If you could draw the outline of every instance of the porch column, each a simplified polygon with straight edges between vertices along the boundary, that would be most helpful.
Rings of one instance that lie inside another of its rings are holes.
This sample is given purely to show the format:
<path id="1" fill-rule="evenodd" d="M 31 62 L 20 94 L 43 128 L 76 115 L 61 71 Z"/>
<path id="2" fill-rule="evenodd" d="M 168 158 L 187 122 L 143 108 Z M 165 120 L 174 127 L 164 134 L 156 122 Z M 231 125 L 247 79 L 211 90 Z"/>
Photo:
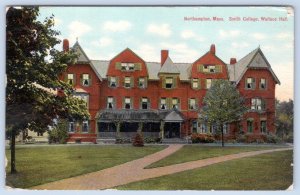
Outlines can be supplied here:
<path id="1" fill-rule="evenodd" d="M 161 139 L 164 139 L 164 128 L 165 122 L 162 120 L 160 123 L 160 135 Z"/>

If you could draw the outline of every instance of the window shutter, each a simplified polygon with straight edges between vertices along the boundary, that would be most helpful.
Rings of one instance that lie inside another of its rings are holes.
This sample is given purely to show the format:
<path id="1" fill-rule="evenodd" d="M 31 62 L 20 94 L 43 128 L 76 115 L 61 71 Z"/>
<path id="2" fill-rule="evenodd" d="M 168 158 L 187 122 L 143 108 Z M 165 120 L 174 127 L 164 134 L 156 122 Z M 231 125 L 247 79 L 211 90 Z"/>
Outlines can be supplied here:
<path id="1" fill-rule="evenodd" d="M 76 74 L 73 74 L 73 86 L 75 86 L 76 82 Z"/>
<path id="2" fill-rule="evenodd" d="M 119 77 L 115 77 L 116 79 L 116 87 L 120 86 L 119 85 Z"/>
<path id="3" fill-rule="evenodd" d="M 80 82 L 82 86 L 83 84 L 83 74 L 80 74 Z"/>
<path id="4" fill-rule="evenodd" d="M 216 67 L 216 73 L 221 73 L 222 71 L 222 65 L 218 65 L 214 66 Z"/>
<path id="5" fill-rule="evenodd" d="M 130 87 L 133 88 L 134 86 L 134 77 L 130 77 Z"/>
<path id="6" fill-rule="evenodd" d="M 115 66 L 116 64 L 116 69 L 119 70 L 121 70 L 121 62 L 116 62 Z"/>
<path id="7" fill-rule="evenodd" d="M 199 78 L 198 81 L 197 80 L 198 84 L 198 85 L 197 89 L 201 89 L 201 84 L 200 86 L 201 83 Z"/>
<path id="8" fill-rule="evenodd" d="M 266 102 L 263 98 L 262 100 L 261 98 L 262 110 L 265 110 L 266 108 Z"/>
<path id="9" fill-rule="evenodd" d="M 177 77 L 173 77 L 173 87 L 171 88 L 176 88 L 177 84 Z"/>
<path id="10" fill-rule="evenodd" d="M 204 81 L 204 88 L 207 89 L 207 83 L 205 78 Z"/>
<path id="11" fill-rule="evenodd" d="M 247 89 L 247 78 L 245 78 L 245 89 Z"/>
<path id="12" fill-rule="evenodd" d="M 122 100 L 122 108 L 125 109 L 125 97 L 123 97 Z"/>
<path id="13" fill-rule="evenodd" d="M 198 104 L 199 102 L 197 98 L 195 98 L 195 108 L 198 109 L 199 105 Z"/>
<path id="14" fill-rule="evenodd" d="M 111 78 L 112 77 L 108 76 L 107 75 L 108 85 L 110 88 L 110 84 Z"/>
<path id="15" fill-rule="evenodd" d="M 89 75 L 89 86 L 93 85 L 92 84 L 92 77 L 93 76 Z"/>
<path id="16" fill-rule="evenodd" d="M 143 78 L 145 79 L 145 88 L 149 87 L 148 86 L 148 81 L 147 77 Z"/>
<path id="17" fill-rule="evenodd" d="M 165 85 L 166 82 L 165 81 L 166 78 L 165 77 L 161 77 L 162 81 L 162 88 L 165 88 L 166 83 Z"/>
<path id="18" fill-rule="evenodd" d="M 198 70 L 199 72 L 203 72 L 203 64 L 199 64 L 198 66 Z"/>
<path id="19" fill-rule="evenodd" d="M 190 110 L 191 102 L 191 98 L 189 98 L 188 101 L 188 110 Z"/>
<path id="20" fill-rule="evenodd" d="M 172 107 L 172 98 L 166 98 L 166 104 L 168 109 L 171 109 Z"/>
<path id="21" fill-rule="evenodd" d="M 141 63 L 135 63 L 135 70 L 141 70 Z"/>
<path id="22" fill-rule="evenodd" d="M 133 109 L 134 109 L 133 106 L 134 106 L 134 102 L 132 101 L 134 101 L 133 97 L 130 97 L 130 108 Z"/>
<path id="23" fill-rule="evenodd" d="M 252 78 L 253 89 L 256 89 L 256 83 L 255 78 Z"/>
<path id="24" fill-rule="evenodd" d="M 181 105 L 179 97 L 177 100 L 178 110 L 182 109 L 181 108 Z"/>

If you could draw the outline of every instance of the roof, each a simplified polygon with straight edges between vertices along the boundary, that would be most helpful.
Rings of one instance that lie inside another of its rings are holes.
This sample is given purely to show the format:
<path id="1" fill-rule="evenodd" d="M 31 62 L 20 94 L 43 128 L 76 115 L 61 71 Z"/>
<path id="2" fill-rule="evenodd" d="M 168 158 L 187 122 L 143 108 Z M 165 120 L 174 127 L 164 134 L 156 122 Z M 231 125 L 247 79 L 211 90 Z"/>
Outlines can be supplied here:
<path id="1" fill-rule="evenodd" d="M 180 72 L 177 67 L 173 62 L 169 56 L 165 61 L 164 63 L 159 71 L 159 73 L 169 73 L 176 74 L 180 74 Z"/>
<path id="2" fill-rule="evenodd" d="M 227 66 L 229 71 L 230 81 L 236 81 L 236 83 L 240 83 L 239 82 L 248 69 L 255 68 L 259 68 L 268 69 L 271 73 L 275 81 L 279 84 L 280 84 L 280 82 L 273 71 L 269 63 L 262 52 L 260 48 L 259 47 L 254 50 L 241 59 L 235 64 L 233 65 Z"/>
<path id="3" fill-rule="evenodd" d="M 91 64 L 96 71 L 102 78 L 106 78 L 108 68 L 109 64 L 110 61 L 98 60 L 91 60 Z"/>

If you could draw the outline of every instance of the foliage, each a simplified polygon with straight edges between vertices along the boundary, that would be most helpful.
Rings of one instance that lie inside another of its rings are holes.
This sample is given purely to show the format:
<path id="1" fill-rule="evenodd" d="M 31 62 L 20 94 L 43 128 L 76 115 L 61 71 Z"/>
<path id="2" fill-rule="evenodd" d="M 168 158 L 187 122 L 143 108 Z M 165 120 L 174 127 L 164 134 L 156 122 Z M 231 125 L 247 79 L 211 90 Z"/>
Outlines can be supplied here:
<path id="1" fill-rule="evenodd" d="M 161 138 L 157 137 L 158 138 L 152 137 L 145 137 L 144 140 L 145 143 L 160 143 L 161 142 Z"/>
<path id="2" fill-rule="evenodd" d="M 266 142 L 269 143 L 280 143 L 281 141 L 281 139 L 277 136 L 273 134 L 268 134 L 270 135 L 266 135 Z"/>
<path id="3" fill-rule="evenodd" d="M 214 82 L 212 86 L 207 92 L 205 96 L 203 101 L 204 105 L 200 113 L 200 119 L 211 124 L 215 124 L 221 132 L 222 136 L 222 146 L 224 146 L 223 131 L 223 125 L 229 123 L 241 120 L 242 116 L 248 110 L 244 105 L 244 99 L 240 95 L 237 89 L 229 81 L 220 79 Z"/>
<path id="4" fill-rule="evenodd" d="M 53 119 L 59 117 L 63 119 L 73 118 L 75 120 L 82 120 L 90 116 L 83 101 L 73 97 L 73 91 L 72 86 L 59 79 L 59 77 L 66 69 L 68 64 L 72 64 L 77 56 L 71 51 L 67 52 L 59 51 L 54 46 L 61 42 L 57 37 L 60 33 L 52 28 L 54 25 L 54 17 L 53 15 L 43 21 L 38 21 L 39 11 L 39 7 L 29 7 L 17 8 L 11 7 L 7 10 L 6 25 L 6 72 L 7 76 L 6 97 L 6 129 L 11 129 L 12 155 L 12 164 L 15 163 L 14 155 L 15 135 L 27 128 L 33 131 L 43 133 L 47 130 L 49 125 L 53 125 Z M 58 89 L 64 91 L 63 95 L 55 95 Z M 14 164 L 11 172 L 15 172 Z"/>
<path id="5" fill-rule="evenodd" d="M 191 136 L 192 143 L 211 143 L 215 142 L 215 139 L 213 135 L 209 134 L 203 134 L 193 133 Z"/>
<path id="6" fill-rule="evenodd" d="M 142 133 L 138 133 L 133 137 L 132 144 L 134 146 L 139 147 L 143 147 L 144 145 L 144 140 L 142 135 L 140 134 Z"/>
<path id="7" fill-rule="evenodd" d="M 118 144 L 122 144 L 131 143 L 131 139 L 130 138 L 126 138 L 122 137 L 124 138 L 120 137 L 117 137 L 115 143 Z"/>
<path id="8" fill-rule="evenodd" d="M 294 115 L 293 106 L 294 108 L 293 100 L 285 101 L 281 102 L 277 100 L 276 103 L 276 134 L 284 140 L 286 140 L 288 137 L 293 136 L 293 113 Z"/>
<path id="9" fill-rule="evenodd" d="M 48 139 L 49 143 L 54 143 L 65 144 L 67 140 L 68 136 L 67 127 L 67 121 L 65 120 L 58 120 L 57 124 L 50 130 L 48 132 L 49 136 Z"/>

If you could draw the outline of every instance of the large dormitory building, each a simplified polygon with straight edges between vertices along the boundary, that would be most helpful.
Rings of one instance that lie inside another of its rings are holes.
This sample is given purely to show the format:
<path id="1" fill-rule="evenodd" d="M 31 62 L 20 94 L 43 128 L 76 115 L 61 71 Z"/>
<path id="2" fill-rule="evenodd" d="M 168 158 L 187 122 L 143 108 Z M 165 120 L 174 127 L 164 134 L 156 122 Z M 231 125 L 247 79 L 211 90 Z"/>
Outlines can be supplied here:
<path id="1" fill-rule="evenodd" d="M 113 138 L 117 136 L 130 137 L 140 129 L 146 137 L 161 137 L 165 139 L 174 138 L 184 138 L 192 133 L 215 133 L 214 125 L 199 121 L 199 112 L 206 92 L 213 84 L 215 79 L 227 79 L 233 83 L 245 99 L 245 103 L 249 110 L 244 116 L 242 121 L 225 125 L 225 132 L 227 136 L 234 136 L 241 131 L 245 133 L 259 136 L 265 134 L 275 132 L 275 86 L 280 83 L 260 48 L 254 50 L 238 61 L 232 57 L 228 65 L 216 55 L 215 45 L 211 45 L 210 50 L 192 63 L 175 63 L 169 56 L 169 50 L 161 50 L 161 62 L 145 62 L 138 54 L 127 48 L 108 61 L 102 60 L 91 60 L 85 53 L 77 41 L 72 48 L 77 52 L 79 56 L 75 64 L 69 66 L 63 77 L 68 83 L 74 86 L 76 96 L 86 101 L 90 115 L 90 119 L 82 122 L 70 121 L 68 128 L 70 137 L 68 141 L 97 142 L 97 138 Z M 62 42 L 64 50 L 69 50 L 69 43 L 66 39 Z"/>

